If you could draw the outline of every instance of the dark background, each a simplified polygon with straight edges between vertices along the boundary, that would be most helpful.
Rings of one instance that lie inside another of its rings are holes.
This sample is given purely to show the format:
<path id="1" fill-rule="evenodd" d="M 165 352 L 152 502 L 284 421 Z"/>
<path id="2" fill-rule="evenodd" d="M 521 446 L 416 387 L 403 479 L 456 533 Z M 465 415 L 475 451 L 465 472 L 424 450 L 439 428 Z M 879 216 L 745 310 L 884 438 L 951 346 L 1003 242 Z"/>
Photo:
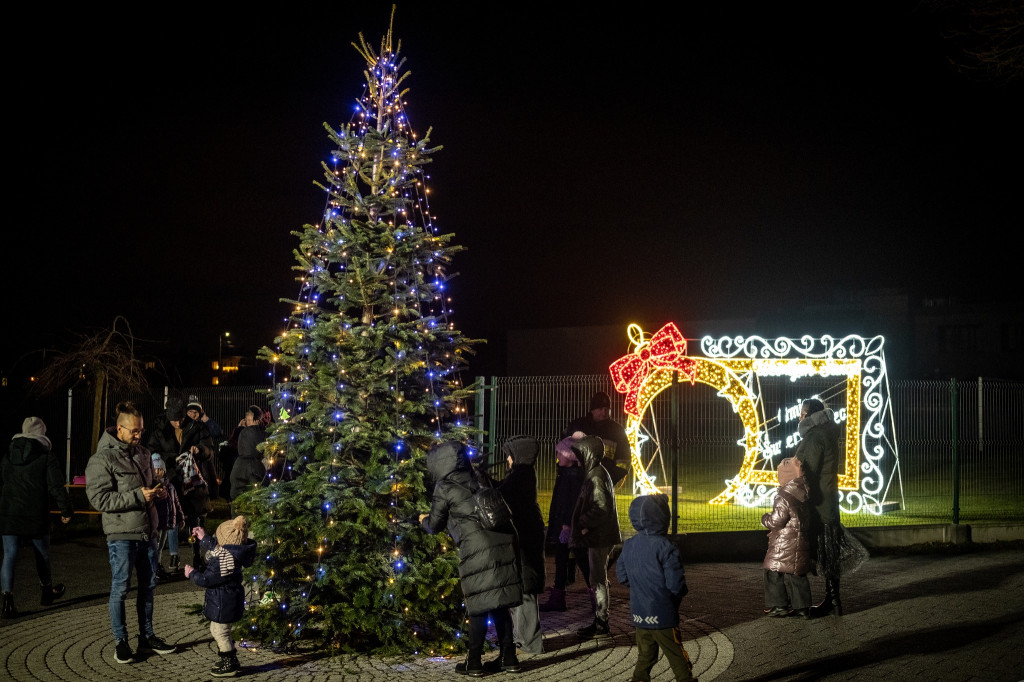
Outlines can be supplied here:
<path id="1" fill-rule="evenodd" d="M 912 2 L 723 4 L 718 8 L 633 2 L 608 12 L 585 4 L 402 2 L 393 25 L 411 69 L 407 109 L 414 128 L 444 146 L 432 168 L 431 205 L 441 227 L 470 249 L 455 262 L 455 322 L 470 336 L 488 338 L 468 374 L 503 373 L 508 330 L 555 326 L 640 324 L 652 331 L 668 320 L 755 316 L 758 310 L 824 302 L 837 293 L 887 287 L 987 301 L 1016 297 L 1022 151 L 1022 79 L 1005 83 L 955 69 L 964 41 L 947 35 L 963 23 L 961 15 Z M 251 355 L 281 332 L 288 309 L 279 299 L 295 296 L 291 231 L 320 218 L 324 195 L 312 185 L 331 149 L 321 123 L 346 123 L 363 88 L 362 60 L 350 45 L 361 32 L 376 45 L 389 21 L 390 2 L 268 12 L 247 6 L 230 13 L 191 9 L 132 15 L 100 9 L 31 17 L 9 30 L 18 34 L 7 90 L 10 206 L 5 234 L 3 371 L 14 391 L 39 367 L 41 348 L 58 348 L 124 314 L 144 353 L 160 359 L 171 385 L 204 383 L 221 334 L 230 330 L 234 352 Z M 792 335 L 804 333 L 804 320 L 794 315 Z"/>

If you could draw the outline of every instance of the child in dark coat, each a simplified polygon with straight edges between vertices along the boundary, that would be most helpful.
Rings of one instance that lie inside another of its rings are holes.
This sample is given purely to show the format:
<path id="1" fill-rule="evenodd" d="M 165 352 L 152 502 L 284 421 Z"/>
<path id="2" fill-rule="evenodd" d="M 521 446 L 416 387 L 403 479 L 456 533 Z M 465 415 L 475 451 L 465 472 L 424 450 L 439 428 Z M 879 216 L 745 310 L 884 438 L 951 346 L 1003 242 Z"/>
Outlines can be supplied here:
<path id="1" fill-rule="evenodd" d="M 244 589 L 242 583 L 242 568 L 252 565 L 255 557 L 256 543 L 248 538 L 249 522 L 243 515 L 219 524 L 214 537 L 207 535 L 202 527 L 195 527 L 192 532 L 199 541 L 203 550 L 209 552 L 206 568 L 201 572 L 189 565 L 185 565 L 185 576 L 197 585 L 206 588 L 203 613 L 211 622 L 210 630 L 219 648 L 220 661 L 211 671 L 213 677 L 232 677 L 238 674 L 240 668 L 231 634 L 231 624 L 241 619 L 244 608 Z"/>
<path id="2" fill-rule="evenodd" d="M 794 457 L 782 459 L 778 468 L 779 488 L 775 498 L 773 510 L 762 515 L 761 524 L 769 530 L 769 545 L 763 565 L 764 571 L 766 613 L 772 617 L 784 617 L 793 614 L 808 619 L 811 596 L 809 582 L 806 576 L 814 564 L 808 530 L 809 502 L 809 488 L 803 476 L 801 461 Z"/>
<path id="3" fill-rule="evenodd" d="M 619 582 L 630 587 L 630 605 L 632 618 L 635 625 L 638 656 L 632 679 L 636 681 L 650 682 L 651 671 L 657 661 L 659 648 L 666 656 L 677 680 L 692 680 L 692 665 L 682 643 L 682 635 L 678 627 L 679 621 L 678 610 L 681 600 L 687 593 L 684 569 L 678 548 L 667 537 L 670 514 L 666 495 L 641 495 L 632 501 L 629 510 L 629 518 L 637 534 L 624 542 L 616 567 Z"/>
<path id="4" fill-rule="evenodd" d="M 180 562 L 178 550 L 178 528 L 184 526 L 185 518 L 183 509 L 174 487 L 166 476 L 166 465 L 159 453 L 153 453 L 152 458 L 154 473 L 154 480 L 167 491 L 166 497 L 154 499 L 159 519 L 158 523 L 160 556 L 166 543 L 170 554 L 168 566 L 169 570 L 165 570 L 158 556 L 157 575 L 159 579 L 164 580 L 169 579 L 172 575 L 180 572 Z"/>

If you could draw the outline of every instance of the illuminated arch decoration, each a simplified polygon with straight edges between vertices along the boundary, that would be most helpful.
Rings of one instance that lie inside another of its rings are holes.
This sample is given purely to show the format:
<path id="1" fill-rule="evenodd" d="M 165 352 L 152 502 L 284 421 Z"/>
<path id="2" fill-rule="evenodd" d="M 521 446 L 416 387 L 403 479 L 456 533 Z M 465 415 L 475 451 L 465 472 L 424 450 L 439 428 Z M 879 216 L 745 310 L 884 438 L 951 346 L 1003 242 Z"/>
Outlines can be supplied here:
<path id="1" fill-rule="evenodd" d="M 803 377 L 845 377 L 846 406 L 838 409 L 845 413 L 845 455 L 838 477 L 841 510 L 848 513 L 882 513 L 887 484 L 880 464 L 888 453 L 896 455 L 895 443 L 886 437 L 885 417 L 891 415 L 881 336 L 867 338 L 854 335 L 837 338 L 831 336 L 765 339 L 760 337 L 704 337 L 701 341 L 702 356 L 687 355 L 687 343 L 674 323 L 668 323 L 651 337 L 637 325 L 630 325 L 627 332 L 633 347 L 630 353 L 614 362 L 609 369 L 615 389 L 625 395 L 626 429 L 631 448 L 631 460 L 640 493 L 658 493 L 640 457 L 641 427 L 645 411 L 657 395 L 677 379 L 703 383 L 716 389 L 730 404 L 744 426 L 744 436 L 738 443 L 745 451 L 737 475 L 725 481 L 726 488 L 708 503 L 725 504 L 731 501 L 748 507 L 769 504 L 778 484 L 775 469 L 757 468 L 770 448 L 770 440 L 754 387 L 759 377 L 784 376 L 794 382 Z"/>

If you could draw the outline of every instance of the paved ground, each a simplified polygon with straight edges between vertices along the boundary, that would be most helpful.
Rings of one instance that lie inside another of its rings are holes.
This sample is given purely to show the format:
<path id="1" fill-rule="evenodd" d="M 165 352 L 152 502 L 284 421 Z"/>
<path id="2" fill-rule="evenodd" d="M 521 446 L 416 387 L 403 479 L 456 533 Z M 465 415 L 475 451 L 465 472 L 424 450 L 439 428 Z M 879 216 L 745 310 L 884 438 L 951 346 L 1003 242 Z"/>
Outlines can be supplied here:
<path id="1" fill-rule="evenodd" d="M 843 592 L 847 615 L 810 621 L 766 618 L 762 613 L 762 575 L 758 562 L 692 564 L 686 568 L 691 593 L 682 603 L 686 645 L 700 680 L 1022 680 L 1024 671 L 1024 549 L 1013 547 L 956 555 L 941 554 L 874 557 L 846 581 Z M 128 666 L 115 663 L 106 606 L 109 571 L 102 537 L 82 537 L 53 545 L 56 578 L 68 585 L 68 596 L 49 609 L 39 607 L 31 554 L 28 550 L 18 558 L 16 589 L 21 618 L 0 623 L 0 680 L 181 680 L 204 678 L 217 657 L 209 631 L 185 610 L 202 599 L 201 591 L 182 581 L 158 587 L 155 621 L 156 633 L 179 647 L 176 655 L 152 656 Z M 570 609 L 566 613 L 544 614 L 546 654 L 523 657 L 525 673 L 501 675 L 510 679 L 560 682 L 629 680 L 636 655 L 628 612 L 628 591 L 616 585 L 613 590 L 612 640 L 580 643 L 573 631 L 591 620 L 586 592 L 579 583 L 570 588 Z M 456 660 L 432 657 L 405 661 L 365 658 L 306 658 L 275 654 L 267 650 L 244 649 L 238 654 L 249 680 L 451 680 Z M 654 680 L 672 680 L 672 673 L 662 659 L 654 671 Z M 134 625 L 134 599 L 128 602 L 129 625 Z M 822 585 L 811 579 L 816 596 Z"/>

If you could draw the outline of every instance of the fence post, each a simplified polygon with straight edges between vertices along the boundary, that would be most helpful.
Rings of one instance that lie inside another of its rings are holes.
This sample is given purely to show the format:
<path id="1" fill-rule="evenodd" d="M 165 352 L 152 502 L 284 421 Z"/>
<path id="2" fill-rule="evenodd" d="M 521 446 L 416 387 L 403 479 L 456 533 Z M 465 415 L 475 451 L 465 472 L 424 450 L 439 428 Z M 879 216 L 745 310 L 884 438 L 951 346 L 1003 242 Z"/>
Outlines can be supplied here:
<path id="1" fill-rule="evenodd" d="M 680 415 L 679 394 L 678 390 L 671 390 L 676 387 L 670 387 L 671 405 L 670 431 L 671 437 L 669 441 L 671 449 L 671 478 L 670 482 L 671 488 L 671 532 L 673 536 L 677 535 L 678 513 L 678 452 L 680 448 L 679 443 L 679 419 Z"/>
<path id="2" fill-rule="evenodd" d="M 68 388 L 67 411 L 66 444 L 66 478 L 65 483 L 70 484 L 72 479 L 70 475 L 71 469 L 71 465 L 72 447 L 71 443 L 72 439 L 72 403 L 73 389 Z"/>
<path id="3" fill-rule="evenodd" d="M 960 471 L 958 455 L 958 432 L 957 428 L 958 420 L 957 395 L 957 383 L 955 378 L 951 378 L 951 388 L 950 396 L 951 406 L 951 442 L 953 495 L 952 520 L 954 525 L 959 524 L 960 509 L 959 504 L 960 485 L 959 476 Z"/>
<path id="4" fill-rule="evenodd" d="M 476 430 L 480 433 L 480 445 L 483 445 L 484 432 L 486 432 L 484 419 L 485 399 L 484 393 L 487 387 L 484 377 L 480 376 L 475 376 L 475 383 L 479 385 L 479 389 L 476 393 L 475 398 L 474 421 Z"/>
<path id="5" fill-rule="evenodd" d="M 493 454 L 494 450 L 495 434 L 495 426 L 497 418 L 497 402 L 496 387 L 497 385 L 496 376 L 491 376 L 490 415 L 490 419 L 489 423 L 490 427 L 487 434 L 488 452 Z"/>

